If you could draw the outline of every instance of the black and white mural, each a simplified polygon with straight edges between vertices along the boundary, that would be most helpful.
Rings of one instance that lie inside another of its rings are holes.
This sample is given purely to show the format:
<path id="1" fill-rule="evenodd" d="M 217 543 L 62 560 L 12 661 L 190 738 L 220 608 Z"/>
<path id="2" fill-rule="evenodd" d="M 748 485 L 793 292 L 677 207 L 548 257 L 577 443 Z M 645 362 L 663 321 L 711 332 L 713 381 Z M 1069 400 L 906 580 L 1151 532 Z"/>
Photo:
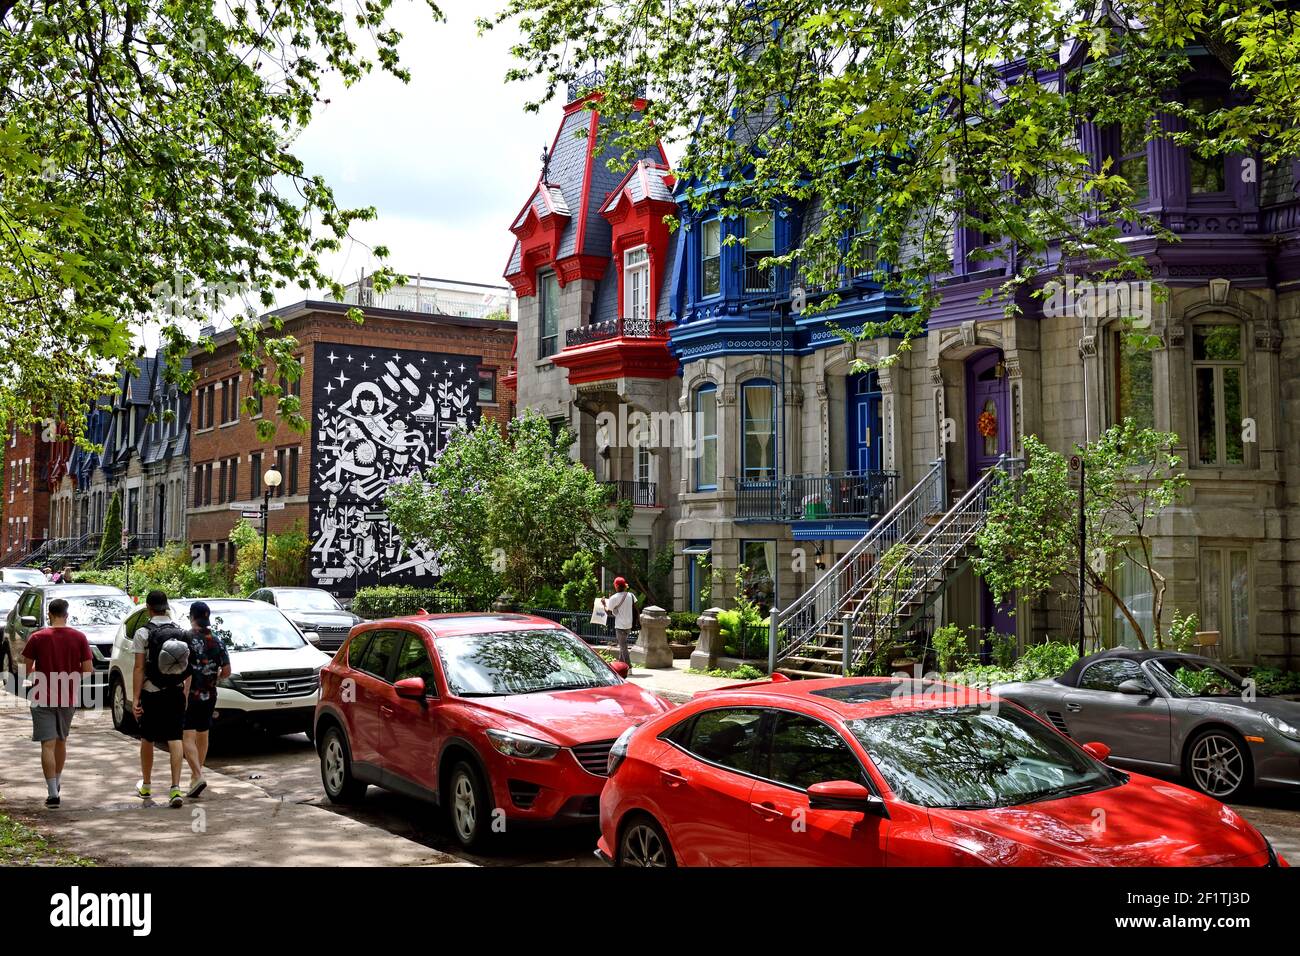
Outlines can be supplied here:
<path id="1" fill-rule="evenodd" d="M 351 595 L 360 587 L 382 584 L 431 584 L 440 575 L 435 555 L 403 542 L 388 523 L 383 498 L 389 482 L 425 469 L 439 455 L 456 428 L 472 428 L 478 421 L 478 358 L 430 352 L 318 343 L 314 355 L 310 537 L 312 541 L 310 571 L 316 585 L 340 595 Z"/>

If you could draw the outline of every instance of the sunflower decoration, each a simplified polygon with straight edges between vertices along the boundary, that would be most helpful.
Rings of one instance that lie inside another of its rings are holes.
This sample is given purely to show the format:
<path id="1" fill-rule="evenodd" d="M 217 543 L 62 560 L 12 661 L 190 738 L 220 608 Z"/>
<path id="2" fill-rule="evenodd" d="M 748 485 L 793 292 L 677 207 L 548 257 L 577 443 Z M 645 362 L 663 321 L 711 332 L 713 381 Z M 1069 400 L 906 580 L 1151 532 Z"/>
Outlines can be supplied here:
<path id="1" fill-rule="evenodd" d="M 985 438 L 991 438 L 997 436 L 997 419 L 995 415 L 992 411 L 985 411 L 977 418 L 977 430 L 980 435 Z"/>

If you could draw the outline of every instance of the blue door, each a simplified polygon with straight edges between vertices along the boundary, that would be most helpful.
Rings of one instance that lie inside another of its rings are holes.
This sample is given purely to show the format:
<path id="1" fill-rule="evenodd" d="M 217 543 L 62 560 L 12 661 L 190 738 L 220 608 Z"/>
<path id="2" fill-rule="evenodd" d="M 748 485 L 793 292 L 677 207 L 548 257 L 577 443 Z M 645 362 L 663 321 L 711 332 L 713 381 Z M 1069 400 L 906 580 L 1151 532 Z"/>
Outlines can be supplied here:
<path id="1" fill-rule="evenodd" d="M 848 431 L 849 438 L 846 465 L 849 471 L 860 473 L 880 471 L 883 460 L 883 441 L 879 379 L 876 370 L 851 375 L 847 377 Z"/>

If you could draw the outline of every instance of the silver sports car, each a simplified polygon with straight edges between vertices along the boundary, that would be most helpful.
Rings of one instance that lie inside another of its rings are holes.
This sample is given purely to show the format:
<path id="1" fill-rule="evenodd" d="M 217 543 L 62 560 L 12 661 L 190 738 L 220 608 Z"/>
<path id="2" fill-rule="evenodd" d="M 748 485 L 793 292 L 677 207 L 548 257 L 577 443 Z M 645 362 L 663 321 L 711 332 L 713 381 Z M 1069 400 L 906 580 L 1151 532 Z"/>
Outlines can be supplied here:
<path id="1" fill-rule="evenodd" d="M 1084 657 L 1058 678 L 994 685 L 992 692 L 1029 709 L 1078 742 L 1101 741 L 1112 750 L 1108 761 L 1142 772 L 1179 774 L 1189 785 L 1222 801 L 1238 796 L 1251 787 L 1300 787 L 1300 703 L 1255 695 L 1253 684 L 1223 665 L 1202 656 L 1175 651 L 1140 651 L 1116 649 Z"/>

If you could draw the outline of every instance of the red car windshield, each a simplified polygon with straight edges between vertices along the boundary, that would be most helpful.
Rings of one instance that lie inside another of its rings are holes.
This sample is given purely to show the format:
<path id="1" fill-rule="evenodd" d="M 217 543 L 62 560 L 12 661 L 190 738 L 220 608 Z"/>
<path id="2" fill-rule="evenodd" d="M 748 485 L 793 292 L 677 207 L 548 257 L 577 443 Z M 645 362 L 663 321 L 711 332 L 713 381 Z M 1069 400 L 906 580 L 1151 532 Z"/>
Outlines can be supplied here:
<path id="1" fill-rule="evenodd" d="M 559 630 L 535 630 L 476 634 L 439 638 L 436 646 L 449 687 L 455 695 L 463 697 L 511 695 L 610 686 L 621 681 L 584 643 Z"/>
<path id="2" fill-rule="evenodd" d="M 1122 782 L 1123 777 L 1077 749 L 1017 708 L 1007 707 L 972 706 L 903 713 L 847 721 L 847 727 L 863 745 L 895 794 L 901 799 L 926 808 L 987 809 L 1017 805 L 1108 788 Z"/>

